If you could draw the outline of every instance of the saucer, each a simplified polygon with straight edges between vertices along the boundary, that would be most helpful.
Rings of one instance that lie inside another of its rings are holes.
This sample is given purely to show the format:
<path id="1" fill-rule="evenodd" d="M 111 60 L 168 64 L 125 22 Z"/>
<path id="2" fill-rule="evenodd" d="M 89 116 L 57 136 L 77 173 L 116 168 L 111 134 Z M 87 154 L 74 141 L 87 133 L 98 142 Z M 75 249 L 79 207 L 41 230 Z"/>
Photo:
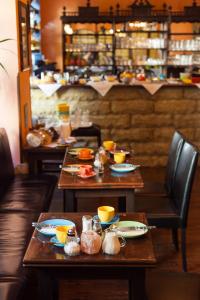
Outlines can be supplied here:
<path id="1" fill-rule="evenodd" d="M 78 159 L 83 160 L 90 160 L 94 158 L 94 155 L 90 155 L 92 156 L 84 157 L 78 157 Z"/>
<path id="2" fill-rule="evenodd" d="M 63 219 L 50 219 L 42 222 L 40 222 L 41 228 L 43 224 L 44 226 L 44 227 L 40 229 L 37 229 L 37 226 L 36 228 L 39 232 L 47 236 L 54 236 L 56 234 L 55 229 L 56 226 L 61 226 L 59 225 L 67 226 L 72 225 L 70 226 L 75 226 L 75 223 L 69 220 Z M 47 226 L 48 224 L 49 226 L 49 227 Z"/>
<path id="3" fill-rule="evenodd" d="M 117 222 L 119 222 L 120 218 L 120 216 L 119 215 L 115 215 L 111 221 L 107 222 L 101 222 L 101 224 L 104 228 L 104 226 L 108 226 L 113 224 Z M 97 215 L 93 218 L 98 217 L 98 215 Z"/>
<path id="4" fill-rule="evenodd" d="M 96 172 L 93 171 L 90 175 L 82 175 L 78 174 L 78 177 L 85 179 L 90 178 L 96 176 Z"/>
<path id="5" fill-rule="evenodd" d="M 82 149 L 86 149 L 90 150 L 91 155 L 93 152 L 94 154 L 94 150 L 90 148 L 73 148 L 69 149 L 68 153 L 72 155 L 73 155 L 77 156 Z"/>
<path id="6" fill-rule="evenodd" d="M 54 245 L 55 246 L 60 247 L 64 247 L 65 244 L 61 243 L 58 241 L 56 236 L 54 236 L 50 239 L 50 243 L 51 241 Z"/>

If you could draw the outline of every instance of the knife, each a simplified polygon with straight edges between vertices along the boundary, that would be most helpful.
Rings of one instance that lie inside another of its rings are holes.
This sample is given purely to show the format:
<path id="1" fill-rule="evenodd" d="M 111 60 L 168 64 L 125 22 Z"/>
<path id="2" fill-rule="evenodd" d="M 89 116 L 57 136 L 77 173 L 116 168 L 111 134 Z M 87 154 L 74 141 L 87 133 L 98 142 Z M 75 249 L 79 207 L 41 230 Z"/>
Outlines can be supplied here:
<path id="1" fill-rule="evenodd" d="M 112 228 L 118 231 L 125 232 L 126 232 L 134 230 L 134 231 L 141 230 L 145 230 L 154 229 L 157 227 L 155 226 L 137 226 L 121 227 L 116 227 L 118 226 Z"/>

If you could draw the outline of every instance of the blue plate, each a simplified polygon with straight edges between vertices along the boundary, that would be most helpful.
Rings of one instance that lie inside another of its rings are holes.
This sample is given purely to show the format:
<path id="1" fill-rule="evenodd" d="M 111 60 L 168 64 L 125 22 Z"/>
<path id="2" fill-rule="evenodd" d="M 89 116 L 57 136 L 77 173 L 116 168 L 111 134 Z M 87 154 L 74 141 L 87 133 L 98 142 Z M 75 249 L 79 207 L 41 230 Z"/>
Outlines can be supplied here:
<path id="1" fill-rule="evenodd" d="M 107 222 L 101 222 L 101 225 L 104 226 L 108 226 L 113 224 L 114 223 L 119 222 L 120 218 L 119 215 L 115 215 L 113 219 L 111 221 Z M 94 217 L 99 217 L 97 215 Z"/>
<path id="2" fill-rule="evenodd" d="M 122 173 L 134 171 L 134 170 L 139 167 L 136 165 L 125 163 L 121 163 L 123 164 L 115 164 L 110 166 L 111 170 L 115 171 L 116 172 L 120 172 Z"/>
<path id="3" fill-rule="evenodd" d="M 50 240 L 50 242 L 54 243 L 55 246 L 60 247 L 64 247 L 64 244 L 63 244 L 58 241 L 56 236 L 53 236 Z"/>
<path id="4" fill-rule="evenodd" d="M 50 220 L 46 220 L 42 222 L 40 222 L 41 226 L 42 224 L 46 225 L 59 226 L 61 225 L 62 226 L 75 226 L 75 222 L 74 224 L 72 221 L 64 219 L 48 219 Z M 47 236 L 55 236 L 56 232 L 55 233 L 55 228 L 45 228 L 45 227 L 40 230 L 39 230 L 36 228 L 39 232 Z"/>

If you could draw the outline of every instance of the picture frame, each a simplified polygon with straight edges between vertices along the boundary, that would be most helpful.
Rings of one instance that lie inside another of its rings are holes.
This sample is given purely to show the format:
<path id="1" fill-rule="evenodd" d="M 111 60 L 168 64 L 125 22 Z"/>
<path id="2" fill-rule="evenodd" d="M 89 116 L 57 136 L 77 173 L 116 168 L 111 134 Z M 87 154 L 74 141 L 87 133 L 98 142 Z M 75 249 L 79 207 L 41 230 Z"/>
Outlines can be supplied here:
<path id="1" fill-rule="evenodd" d="M 19 33 L 20 53 L 20 65 L 21 71 L 22 71 L 30 67 L 29 47 L 29 32 L 30 28 L 29 21 L 29 6 L 24 3 L 20 1 L 18 3 L 19 27 Z"/>

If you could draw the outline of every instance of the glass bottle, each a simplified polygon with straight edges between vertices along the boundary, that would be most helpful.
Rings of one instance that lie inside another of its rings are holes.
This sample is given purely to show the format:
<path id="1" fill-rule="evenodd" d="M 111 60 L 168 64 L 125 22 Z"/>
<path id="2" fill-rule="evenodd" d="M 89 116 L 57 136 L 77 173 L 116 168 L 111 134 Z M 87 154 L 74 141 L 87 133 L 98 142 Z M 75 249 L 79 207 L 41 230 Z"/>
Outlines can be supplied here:
<path id="1" fill-rule="evenodd" d="M 93 231 L 95 231 L 97 233 L 101 236 L 102 236 L 102 228 L 100 220 L 98 216 L 94 216 L 93 219 Z"/>
<path id="2" fill-rule="evenodd" d="M 84 215 L 82 218 L 82 232 L 86 232 L 87 231 L 92 230 L 92 217 L 89 215 Z"/>

